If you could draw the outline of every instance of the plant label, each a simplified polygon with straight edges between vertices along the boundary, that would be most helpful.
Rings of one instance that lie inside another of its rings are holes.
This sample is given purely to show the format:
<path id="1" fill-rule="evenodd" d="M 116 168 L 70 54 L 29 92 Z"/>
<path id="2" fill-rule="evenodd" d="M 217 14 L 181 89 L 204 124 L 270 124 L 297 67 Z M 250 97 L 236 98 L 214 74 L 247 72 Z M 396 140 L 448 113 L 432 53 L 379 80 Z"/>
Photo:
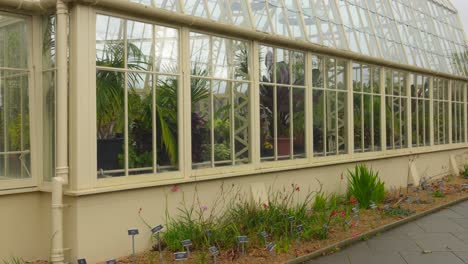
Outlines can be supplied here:
<path id="1" fill-rule="evenodd" d="M 205 232 L 206 236 L 210 237 L 212 235 L 212 231 L 209 229 L 208 228 Z"/>
<path id="2" fill-rule="evenodd" d="M 174 256 L 176 261 L 180 261 L 188 259 L 188 253 L 186 252 L 178 252 L 174 253 Z"/>
<path id="3" fill-rule="evenodd" d="M 268 237 L 268 233 L 265 231 L 263 231 L 259 234 L 265 239 L 269 238 Z"/>
<path id="4" fill-rule="evenodd" d="M 290 220 L 288 221 L 292 222 L 296 219 L 295 218 L 294 216 L 291 216 L 287 218 Z"/>
<path id="5" fill-rule="evenodd" d="M 139 233 L 138 229 L 129 229 L 128 231 L 128 235 L 131 236 L 138 235 Z"/>
<path id="6" fill-rule="evenodd" d="M 299 234 L 303 232 L 303 225 L 301 224 L 299 225 L 297 225 L 296 230 L 298 234 L 299 232 Z"/>
<path id="7" fill-rule="evenodd" d="M 107 259 L 106 264 L 117 264 L 116 260 L 114 259 L 110 260 L 108 260 Z"/>
<path id="8" fill-rule="evenodd" d="M 188 239 L 181 241 L 181 242 L 184 247 L 188 247 L 192 246 L 192 241 L 189 239 Z"/>
<path id="9" fill-rule="evenodd" d="M 87 264 L 87 263 L 86 259 L 78 259 L 77 262 L 79 264 Z"/>
<path id="10" fill-rule="evenodd" d="M 384 207 L 385 212 L 386 211 L 390 210 L 390 205 L 388 204 L 387 203 Z"/>
<path id="11" fill-rule="evenodd" d="M 468 189 L 468 184 L 463 184 L 461 185 L 462 191 L 464 189 Z"/>
<path id="12" fill-rule="evenodd" d="M 153 234 L 156 233 L 160 232 L 163 228 L 163 225 L 159 225 L 151 229 L 151 231 Z"/>
<path id="13" fill-rule="evenodd" d="M 359 211 L 360 210 L 356 207 L 353 207 L 352 210 L 356 215 Z"/>
<path id="14" fill-rule="evenodd" d="M 271 242 L 267 245 L 266 249 L 270 252 L 273 252 L 274 248 L 275 250 L 276 244 L 272 242 Z"/>
<path id="15" fill-rule="evenodd" d="M 329 226 L 326 224 L 324 224 L 323 227 L 326 231 L 327 230 L 329 229 Z"/>
<path id="16" fill-rule="evenodd" d="M 214 256 L 217 255 L 218 255 L 219 251 L 218 250 L 215 246 L 211 246 L 209 249 L 210 254 Z"/>
<path id="17" fill-rule="evenodd" d="M 408 205 L 409 204 L 412 202 L 411 198 L 408 197 L 405 201 Z"/>
<path id="18" fill-rule="evenodd" d="M 356 220 L 359 220 L 359 215 L 355 215 L 352 217 Z"/>
<path id="19" fill-rule="evenodd" d="M 351 220 L 345 220 L 345 223 L 348 227 L 351 223 Z"/>
<path id="20" fill-rule="evenodd" d="M 239 236 L 237 237 L 238 243 L 239 243 L 243 244 L 248 242 L 248 240 L 247 236 Z"/>

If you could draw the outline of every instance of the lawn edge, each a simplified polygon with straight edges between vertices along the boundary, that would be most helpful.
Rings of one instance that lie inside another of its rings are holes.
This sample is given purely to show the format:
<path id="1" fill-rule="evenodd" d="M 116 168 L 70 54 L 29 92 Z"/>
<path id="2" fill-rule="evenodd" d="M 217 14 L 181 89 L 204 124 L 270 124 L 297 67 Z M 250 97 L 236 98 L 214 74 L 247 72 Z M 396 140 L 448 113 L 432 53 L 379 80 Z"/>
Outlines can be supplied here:
<path id="1" fill-rule="evenodd" d="M 336 250 L 336 248 L 340 248 L 340 250 L 351 245 L 361 241 L 375 236 L 383 232 L 388 231 L 392 229 L 408 223 L 418 219 L 446 208 L 468 200 L 468 196 L 466 196 L 450 202 L 428 210 L 423 212 L 418 213 L 408 217 L 389 224 L 387 224 L 377 228 L 361 234 L 358 236 L 349 238 L 338 242 L 329 246 L 320 249 L 308 254 L 304 255 L 298 257 L 284 262 L 284 264 L 298 264 L 306 262 L 330 252 Z"/>

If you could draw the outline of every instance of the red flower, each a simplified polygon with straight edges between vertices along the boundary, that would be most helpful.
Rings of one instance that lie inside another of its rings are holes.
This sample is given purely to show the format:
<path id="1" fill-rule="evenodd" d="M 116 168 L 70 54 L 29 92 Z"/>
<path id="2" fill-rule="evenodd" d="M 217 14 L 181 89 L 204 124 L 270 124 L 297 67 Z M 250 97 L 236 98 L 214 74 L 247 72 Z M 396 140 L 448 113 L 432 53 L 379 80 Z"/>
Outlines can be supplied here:
<path id="1" fill-rule="evenodd" d="M 352 204 L 356 204 L 357 202 L 357 198 L 356 200 L 353 196 L 352 198 L 351 196 L 350 201 Z"/>
<path id="2" fill-rule="evenodd" d="M 300 191 L 300 187 L 298 185 L 295 189 L 295 191 L 299 192 Z"/>
<path id="3" fill-rule="evenodd" d="M 342 210 L 341 213 L 341 217 L 344 217 L 342 218 L 346 217 L 346 213 L 345 210 Z"/>
<path id="4" fill-rule="evenodd" d="M 177 185 L 175 185 L 171 188 L 171 192 L 178 192 L 180 189 L 181 188 Z"/>
<path id="5" fill-rule="evenodd" d="M 264 203 L 262 205 L 264 209 L 267 209 L 269 207 L 268 204 Z"/>
<path id="6" fill-rule="evenodd" d="M 338 215 L 338 212 L 337 211 L 333 211 L 330 215 L 330 217 L 334 217 Z"/>

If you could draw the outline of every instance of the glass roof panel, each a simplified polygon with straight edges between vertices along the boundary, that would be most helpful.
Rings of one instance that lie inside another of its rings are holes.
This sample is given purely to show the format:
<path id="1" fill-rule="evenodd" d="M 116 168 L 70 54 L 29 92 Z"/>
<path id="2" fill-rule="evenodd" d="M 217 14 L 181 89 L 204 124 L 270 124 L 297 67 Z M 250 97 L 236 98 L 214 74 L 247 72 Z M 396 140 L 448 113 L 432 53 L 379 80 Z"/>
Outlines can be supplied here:
<path id="1" fill-rule="evenodd" d="M 449 0 L 290 0 L 127 0 L 129 1 L 170 11 L 198 17 L 293 39 L 305 40 L 317 44 L 381 58 L 388 60 L 457 75 L 468 76 L 468 49 L 463 28 L 458 17 L 458 12 Z"/>

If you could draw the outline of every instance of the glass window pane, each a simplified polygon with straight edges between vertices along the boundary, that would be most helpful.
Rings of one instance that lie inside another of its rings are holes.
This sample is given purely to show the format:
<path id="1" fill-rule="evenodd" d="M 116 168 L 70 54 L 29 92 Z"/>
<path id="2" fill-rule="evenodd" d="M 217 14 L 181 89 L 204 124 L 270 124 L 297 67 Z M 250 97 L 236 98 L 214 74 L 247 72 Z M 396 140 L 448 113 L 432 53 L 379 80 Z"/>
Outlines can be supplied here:
<path id="1" fill-rule="evenodd" d="M 293 118 L 293 135 L 294 145 L 293 143 L 294 155 L 296 157 L 305 157 L 305 97 L 305 93 L 304 89 L 298 88 L 293 88 L 293 113 L 292 111 Z"/>
<path id="2" fill-rule="evenodd" d="M 179 35 L 178 30 L 171 28 L 155 25 L 155 60 L 154 64 L 156 72 L 171 73 L 178 73 L 179 55 Z"/>
<path id="3" fill-rule="evenodd" d="M 125 89 L 125 73 L 97 70 L 96 73 L 96 90 L 97 142 L 97 163 L 98 177 L 121 176 L 125 174 L 124 170 L 125 166 L 124 128 L 125 124 L 124 117 L 124 111 L 125 103 L 124 99 Z"/>
<path id="4" fill-rule="evenodd" d="M 212 148 L 211 139 L 211 126 L 212 114 L 210 81 L 206 79 L 196 78 L 191 78 L 192 104 L 192 108 L 191 121 L 192 125 L 191 132 L 192 139 L 198 139 L 196 140 L 192 140 L 192 159 L 193 167 L 197 168 L 200 167 L 211 167 Z"/>
<path id="5" fill-rule="evenodd" d="M 155 79 L 156 87 L 156 115 L 155 119 L 156 127 L 157 172 L 177 170 L 178 166 L 178 100 L 177 93 L 179 88 L 178 85 L 178 78 L 174 76 L 156 75 Z"/>
<path id="6" fill-rule="evenodd" d="M 28 40 L 27 36 L 28 36 L 26 21 L 22 18 L 0 14 L 0 67 L 15 68 L 27 68 L 28 56 L 28 50 L 27 46 Z"/>
<path id="7" fill-rule="evenodd" d="M 153 152 L 153 94 L 152 90 L 153 86 L 153 80 L 151 74 L 135 73 L 128 73 L 128 88 L 127 92 L 128 102 L 128 166 L 130 175 L 135 175 L 149 173 L 153 172 L 153 159 L 154 161 Z"/>
<path id="8" fill-rule="evenodd" d="M 101 15 L 97 15 L 96 22 L 96 65 L 101 66 L 119 68 L 125 68 L 125 44 L 124 40 L 125 36 L 125 20 L 113 17 Z"/>

